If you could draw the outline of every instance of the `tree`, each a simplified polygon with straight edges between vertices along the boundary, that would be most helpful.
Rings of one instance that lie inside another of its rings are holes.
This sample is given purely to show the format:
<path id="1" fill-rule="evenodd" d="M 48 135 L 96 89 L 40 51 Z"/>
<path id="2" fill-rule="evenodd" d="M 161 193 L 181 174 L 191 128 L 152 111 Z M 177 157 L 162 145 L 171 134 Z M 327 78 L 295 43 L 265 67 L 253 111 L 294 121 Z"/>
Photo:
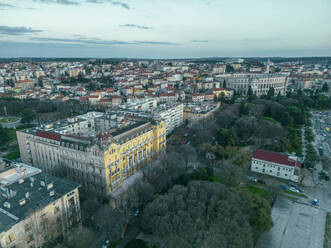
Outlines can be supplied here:
<path id="1" fill-rule="evenodd" d="M 43 87 L 44 86 L 42 78 L 38 78 L 38 85 L 39 87 Z"/>
<path id="2" fill-rule="evenodd" d="M 228 146 L 226 145 L 235 146 L 237 142 L 237 134 L 235 129 L 233 128 L 229 129 L 221 128 L 218 132 L 219 144 L 221 144 L 223 146 Z"/>
<path id="3" fill-rule="evenodd" d="M 22 120 L 20 120 L 24 123 L 28 123 L 32 121 L 33 121 L 36 116 L 35 112 L 30 108 L 26 108 L 28 109 L 24 109 L 22 113 Z"/>
<path id="4" fill-rule="evenodd" d="M 251 85 L 250 84 L 247 92 L 248 100 L 249 102 L 253 101 L 256 97 L 254 94 L 253 90 L 252 89 Z"/>
<path id="5" fill-rule="evenodd" d="M 97 236 L 91 229 L 83 227 L 84 228 L 78 227 L 72 230 L 71 230 L 69 234 L 64 241 L 64 247 L 73 248 L 77 248 L 94 247 Z"/>
<path id="6" fill-rule="evenodd" d="M 158 242 L 160 248 L 169 247 L 179 248 L 186 247 L 205 247 L 212 248 L 227 247 L 231 248 L 238 247 L 244 247 L 249 248 L 254 246 L 254 233 L 270 229 L 271 209 L 267 202 L 262 200 L 256 195 L 257 200 L 250 198 L 249 192 L 245 195 L 239 191 L 230 189 L 219 183 L 215 183 L 204 181 L 192 181 L 186 186 L 176 185 L 165 194 L 155 199 L 145 207 L 141 218 L 141 226 L 144 233 L 149 235 L 150 239 L 150 243 Z"/>
<path id="7" fill-rule="evenodd" d="M 325 82 L 322 87 L 321 91 L 324 92 L 328 92 L 329 91 L 329 87 L 327 83 Z"/>
<path id="8" fill-rule="evenodd" d="M 276 100 L 278 103 L 281 99 L 281 95 L 280 92 L 278 92 Z"/>
<path id="9" fill-rule="evenodd" d="M 10 129 L 3 128 L 1 124 L 0 125 L 0 141 L 1 145 L 2 145 L 9 141 L 10 140 L 9 136 L 9 132 L 7 131 Z"/>
<path id="10" fill-rule="evenodd" d="M 226 81 L 224 78 L 223 84 L 223 88 L 226 89 L 227 86 Z"/>
<path id="11" fill-rule="evenodd" d="M 230 73 L 233 72 L 234 72 L 234 70 L 233 66 L 229 65 L 226 65 L 226 72 Z"/>
<path id="12" fill-rule="evenodd" d="M 275 93 L 275 91 L 273 87 L 270 87 L 267 93 L 267 96 L 270 100 L 270 98 L 274 97 Z"/>

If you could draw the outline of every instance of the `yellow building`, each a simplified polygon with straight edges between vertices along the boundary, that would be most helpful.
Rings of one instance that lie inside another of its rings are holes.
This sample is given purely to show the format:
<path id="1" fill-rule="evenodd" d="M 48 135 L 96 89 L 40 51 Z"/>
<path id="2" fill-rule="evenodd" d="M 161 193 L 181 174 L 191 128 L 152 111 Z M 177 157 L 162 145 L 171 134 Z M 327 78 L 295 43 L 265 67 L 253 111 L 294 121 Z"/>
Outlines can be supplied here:
<path id="1" fill-rule="evenodd" d="M 67 178 L 77 182 L 82 185 L 82 190 L 101 195 L 108 194 L 117 189 L 129 176 L 134 174 L 141 166 L 143 161 L 150 159 L 154 155 L 165 150 L 166 146 L 166 125 L 164 121 L 130 120 L 113 118 L 113 116 L 104 116 L 103 113 L 92 112 L 50 125 L 17 132 L 17 136 L 20 150 L 21 158 L 24 163 L 28 163 L 42 169 L 46 172 L 51 174 L 63 171 Z"/>
<path id="2" fill-rule="evenodd" d="M 147 159 L 150 159 L 152 155 L 165 150 L 166 146 L 166 126 L 164 122 L 161 122 L 152 124 L 148 122 L 145 124 L 124 132 L 119 131 L 119 133 L 115 132 L 114 141 L 104 153 L 105 163 L 105 169 L 107 189 L 107 193 L 109 193 L 114 189 L 115 189 L 128 177 L 136 172 L 141 167 L 141 162 Z"/>

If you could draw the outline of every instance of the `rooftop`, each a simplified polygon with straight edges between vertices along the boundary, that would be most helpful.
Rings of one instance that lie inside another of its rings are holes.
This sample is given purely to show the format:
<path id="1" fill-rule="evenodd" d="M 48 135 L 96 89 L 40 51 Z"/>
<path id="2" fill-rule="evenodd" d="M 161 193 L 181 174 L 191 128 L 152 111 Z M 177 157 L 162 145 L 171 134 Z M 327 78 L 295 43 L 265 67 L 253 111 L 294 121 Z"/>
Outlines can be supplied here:
<path id="1" fill-rule="evenodd" d="M 9 171 L 9 175 L 1 176 L 3 174 L 0 174 L 1 192 L 0 205 L 0 232 L 7 230 L 17 223 L 23 220 L 28 216 L 37 210 L 43 208 L 62 197 L 64 195 L 81 186 L 80 185 L 70 181 L 45 174 L 41 170 L 24 164 L 20 163 L 18 164 L 10 165 L 5 168 Z"/>
<path id="2" fill-rule="evenodd" d="M 286 154 L 278 153 L 264 150 L 260 149 L 257 149 L 253 154 L 253 158 L 270 162 L 281 164 L 289 166 L 296 167 L 294 166 L 301 168 L 301 163 L 290 156 L 289 156 Z"/>

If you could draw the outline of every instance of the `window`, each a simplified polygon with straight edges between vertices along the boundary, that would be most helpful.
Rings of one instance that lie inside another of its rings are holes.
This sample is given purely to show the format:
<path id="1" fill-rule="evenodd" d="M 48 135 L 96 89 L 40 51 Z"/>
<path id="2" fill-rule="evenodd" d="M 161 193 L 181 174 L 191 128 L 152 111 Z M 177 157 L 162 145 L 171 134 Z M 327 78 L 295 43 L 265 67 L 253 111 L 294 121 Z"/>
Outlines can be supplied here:
<path id="1" fill-rule="evenodd" d="M 270 173 L 272 173 L 272 170 L 270 170 Z"/>
<path id="2" fill-rule="evenodd" d="M 27 224 L 25 224 L 24 227 L 24 229 L 26 232 L 30 230 L 31 229 L 31 225 Z"/>
<path id="3" fill-rule="evenodd" d="M 262 172 L 265 172 L 265 169 L 263 169 Z"/>
<path id="4" fill-rule="evenodd" d="M 34 240 L 33 234 L 31 234 L 26 237 L 26 242 L 28 243 Z"/>
<path id="5" fill-rule="evenodd" d="M 9 244 L 15 240 L 13 234 L 9 234 L 6 239 L 7 244 Z"/>
<path id="6" fill-rule="evenodd" d="M 277 172 L 277 176 L 279 176 L 279 172 Z"/>
<path id="7" fill-rule="evenodd" d="M 284 175 L 287 176 L 287 174 Z"/>

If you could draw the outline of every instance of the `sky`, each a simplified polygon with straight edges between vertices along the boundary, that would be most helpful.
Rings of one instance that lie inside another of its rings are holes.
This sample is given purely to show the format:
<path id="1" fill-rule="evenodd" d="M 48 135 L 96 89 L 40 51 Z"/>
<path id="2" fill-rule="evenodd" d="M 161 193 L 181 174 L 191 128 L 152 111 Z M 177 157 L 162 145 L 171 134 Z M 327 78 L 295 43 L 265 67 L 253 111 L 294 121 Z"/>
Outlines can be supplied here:
<path id="1" fill-rule="evenodd" d="M 215 57 L 269 57 L 282 56 L 286 57 L 315 56 L 331 56 L 331 0 L 146 0 L 0 0 L 0 57 L 89 57 L 112 58 L 153 58 L 157 59 Z"/>

